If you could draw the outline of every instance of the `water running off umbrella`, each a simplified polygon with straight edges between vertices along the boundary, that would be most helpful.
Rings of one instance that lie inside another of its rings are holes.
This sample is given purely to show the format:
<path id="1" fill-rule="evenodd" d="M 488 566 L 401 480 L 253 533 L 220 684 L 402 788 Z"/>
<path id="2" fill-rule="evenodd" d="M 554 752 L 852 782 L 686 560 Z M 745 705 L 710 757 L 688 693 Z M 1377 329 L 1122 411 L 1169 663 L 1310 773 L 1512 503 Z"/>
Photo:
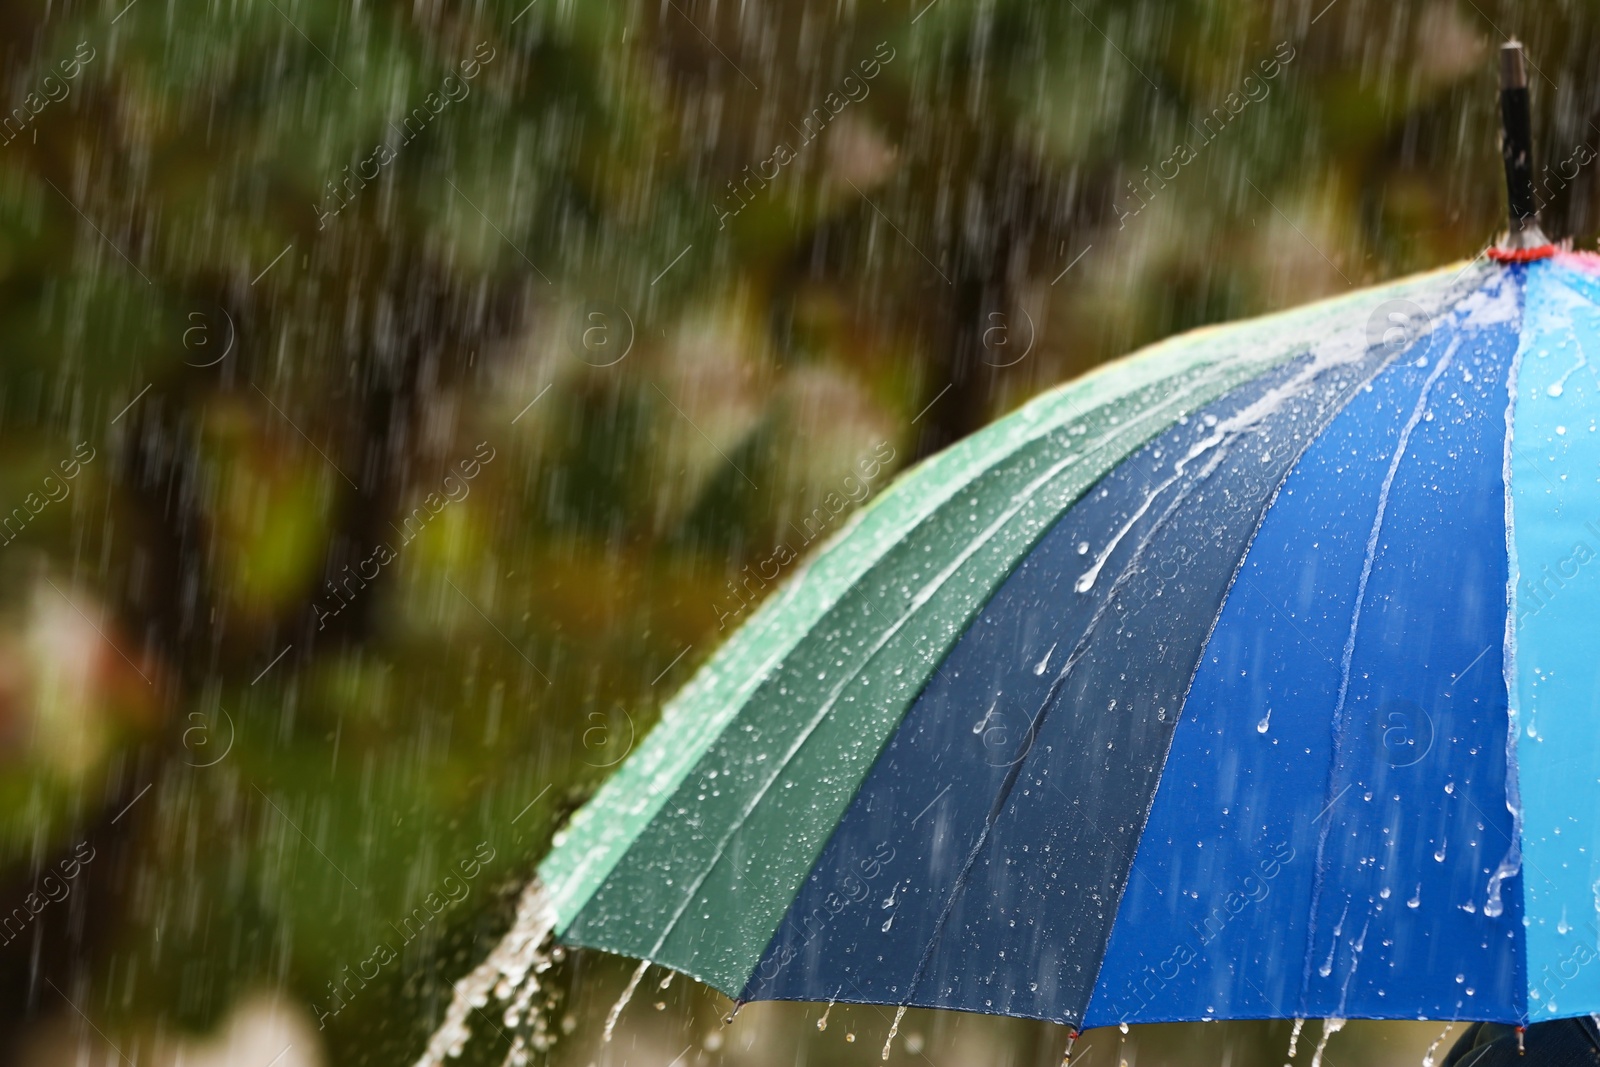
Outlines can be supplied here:
<path id="1" fill-rule="evenodd" d="M 486 1008 L 491 997 L 508 1004 L 501 1018 L 516 1036 L 504 1062 L 509 1067 L 522 1067 L 527 1061 L 528 1043 L 521 1024 L 540 988 L 538 977 L 560 958 L 560 948 L 546 948 L 558 921 L 542 883 L 535 877 L 524 887 L 511 928 L 478 966 L 454 985 L 452 999 L 444 1018 L 415 1067 L 444 1067 L 445 1060 L 460 1057 L 472 1035 L 469 1020 L 472 1013 Z M 544 1036 L 543 1013 L 535 1014 L 534 1037 Z"/>

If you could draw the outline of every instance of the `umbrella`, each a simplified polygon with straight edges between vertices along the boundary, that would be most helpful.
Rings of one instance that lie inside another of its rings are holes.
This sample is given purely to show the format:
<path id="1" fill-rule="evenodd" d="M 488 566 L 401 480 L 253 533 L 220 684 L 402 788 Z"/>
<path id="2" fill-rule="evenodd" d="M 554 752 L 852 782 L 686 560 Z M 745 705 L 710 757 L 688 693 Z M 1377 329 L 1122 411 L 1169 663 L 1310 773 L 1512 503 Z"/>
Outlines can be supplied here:
<path id="1" fill-rule="evenodd" d="M 525 904 L 523 952 L 541 933 L 680 970 L 735 998 L 840 1001 L 956 1009 L 1051 1020 L 1076 1028 L 1131 1022 L 1308 1017 L 1528 1021 L 1600 1011 L 1600 735 L 1591 720 L 1600 673 L 1600 257 L 1556 251 L 1539 233 L 1527 182 L 1526 91 L 1512 81 L 1504 97 L 1513 229 L 1492 257 L 1275 315 L 1174 338 L 1050 392 L 901 477 L 750 617 L 667 707 L 655 731 L 559 835 Z"/>

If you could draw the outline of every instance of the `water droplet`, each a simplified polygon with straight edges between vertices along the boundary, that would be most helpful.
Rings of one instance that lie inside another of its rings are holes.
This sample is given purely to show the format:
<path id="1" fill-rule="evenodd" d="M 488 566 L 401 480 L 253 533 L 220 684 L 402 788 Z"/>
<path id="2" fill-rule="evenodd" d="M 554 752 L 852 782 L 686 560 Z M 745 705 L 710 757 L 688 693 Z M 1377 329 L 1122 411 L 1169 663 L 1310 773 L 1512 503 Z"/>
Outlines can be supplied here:
<path id="1" fill-rule="evenodd" d="M 882 1051 L 881 1059 L 885 1061 L 889 1059 L 893 1042 L 897 1034 L 901 1023 L 907 1010 L 906 1006 L 902 1005 L 898 1007 Z"/>
<path id="2" fill-rule="evenodd" d="M 1444 1031 L 1430 1045 L 1422 1061 L 1422 1067 L 1435 1067 L 1435 1056 L 1437 1051 L 1456 1024 L 1452 1023 L 1445 1027 Z"/>
<path id="3" fill-rule="evenodd" d="M 1324 1029 L 1312 1058 L 1310 1067 L 1321 1067 L 1324 1051 L 1331 1037 L 1345 1026 L 1346 1020 L 1339 1018 L 1329 1018 L 1324 1021 Z"/>
<path id="4" fill-rule="evenodd" d="M 1288 1058 L 1293 1059 L 1296 1055 L 1298 1043 L 1305 1022 L 1305 1018 L 1294 1018 L 1288 1051 Z"/>
<path id="5" fill-rule="evenodd" d="M 641 961 L 631 978 L 622 995 L 613 1006 L 608 1016 L 603 1030 L 602 1039 L 607 1043 L 611 1041 L 619 1017 L 634 994 L 650 964 L 646 961 Z"/>

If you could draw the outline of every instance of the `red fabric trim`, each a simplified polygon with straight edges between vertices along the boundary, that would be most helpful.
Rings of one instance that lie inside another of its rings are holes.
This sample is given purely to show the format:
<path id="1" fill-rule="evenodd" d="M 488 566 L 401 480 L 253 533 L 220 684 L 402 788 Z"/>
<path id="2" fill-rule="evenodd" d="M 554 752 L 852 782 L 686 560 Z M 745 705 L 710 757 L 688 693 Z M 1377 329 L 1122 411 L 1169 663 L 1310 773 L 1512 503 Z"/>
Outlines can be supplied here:
<path id="1" fill-rule="evenodd" d="M 1526 249 L 1513 249 L 1491 248 L 1487 253 L 1490 258 L 1503 263 L 1525 263 L 1552 257 L 1557 253 L 1557 248 L 1553 243 Z"/>

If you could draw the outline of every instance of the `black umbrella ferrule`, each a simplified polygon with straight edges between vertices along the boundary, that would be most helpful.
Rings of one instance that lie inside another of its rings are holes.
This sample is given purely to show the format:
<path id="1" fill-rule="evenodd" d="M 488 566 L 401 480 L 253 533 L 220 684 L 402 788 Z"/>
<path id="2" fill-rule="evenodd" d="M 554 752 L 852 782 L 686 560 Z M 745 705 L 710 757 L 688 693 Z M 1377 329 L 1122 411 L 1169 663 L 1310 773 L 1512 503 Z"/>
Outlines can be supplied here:
<path id="1" fill-rule="evenodd" d="M 1514 229 L 1521 229 L 1530 221 L 1537 222 L 1537 211 L 1534 195 L 1530 106 L 1523 51 L 1521 43 L 1511 42 L 1501 47 L 1501 83 L 1502 150 L 1507 186 L 1510 222 Z"/>
<path id="2" fill-rule="evenodd" d="M 1534 187 L 1530 101 L 1523 45 L 1514 40 L 1502 45 L 1500 52 L 1501 87 L 1500 104 L 1502 124 L 1501 144 L 1507 192 L 1509 228 L 1491 255 L 1500 260 L 1525 261 L 1553 254 L 1554 248 L 1539 226 L 1538 209 Z"/>

